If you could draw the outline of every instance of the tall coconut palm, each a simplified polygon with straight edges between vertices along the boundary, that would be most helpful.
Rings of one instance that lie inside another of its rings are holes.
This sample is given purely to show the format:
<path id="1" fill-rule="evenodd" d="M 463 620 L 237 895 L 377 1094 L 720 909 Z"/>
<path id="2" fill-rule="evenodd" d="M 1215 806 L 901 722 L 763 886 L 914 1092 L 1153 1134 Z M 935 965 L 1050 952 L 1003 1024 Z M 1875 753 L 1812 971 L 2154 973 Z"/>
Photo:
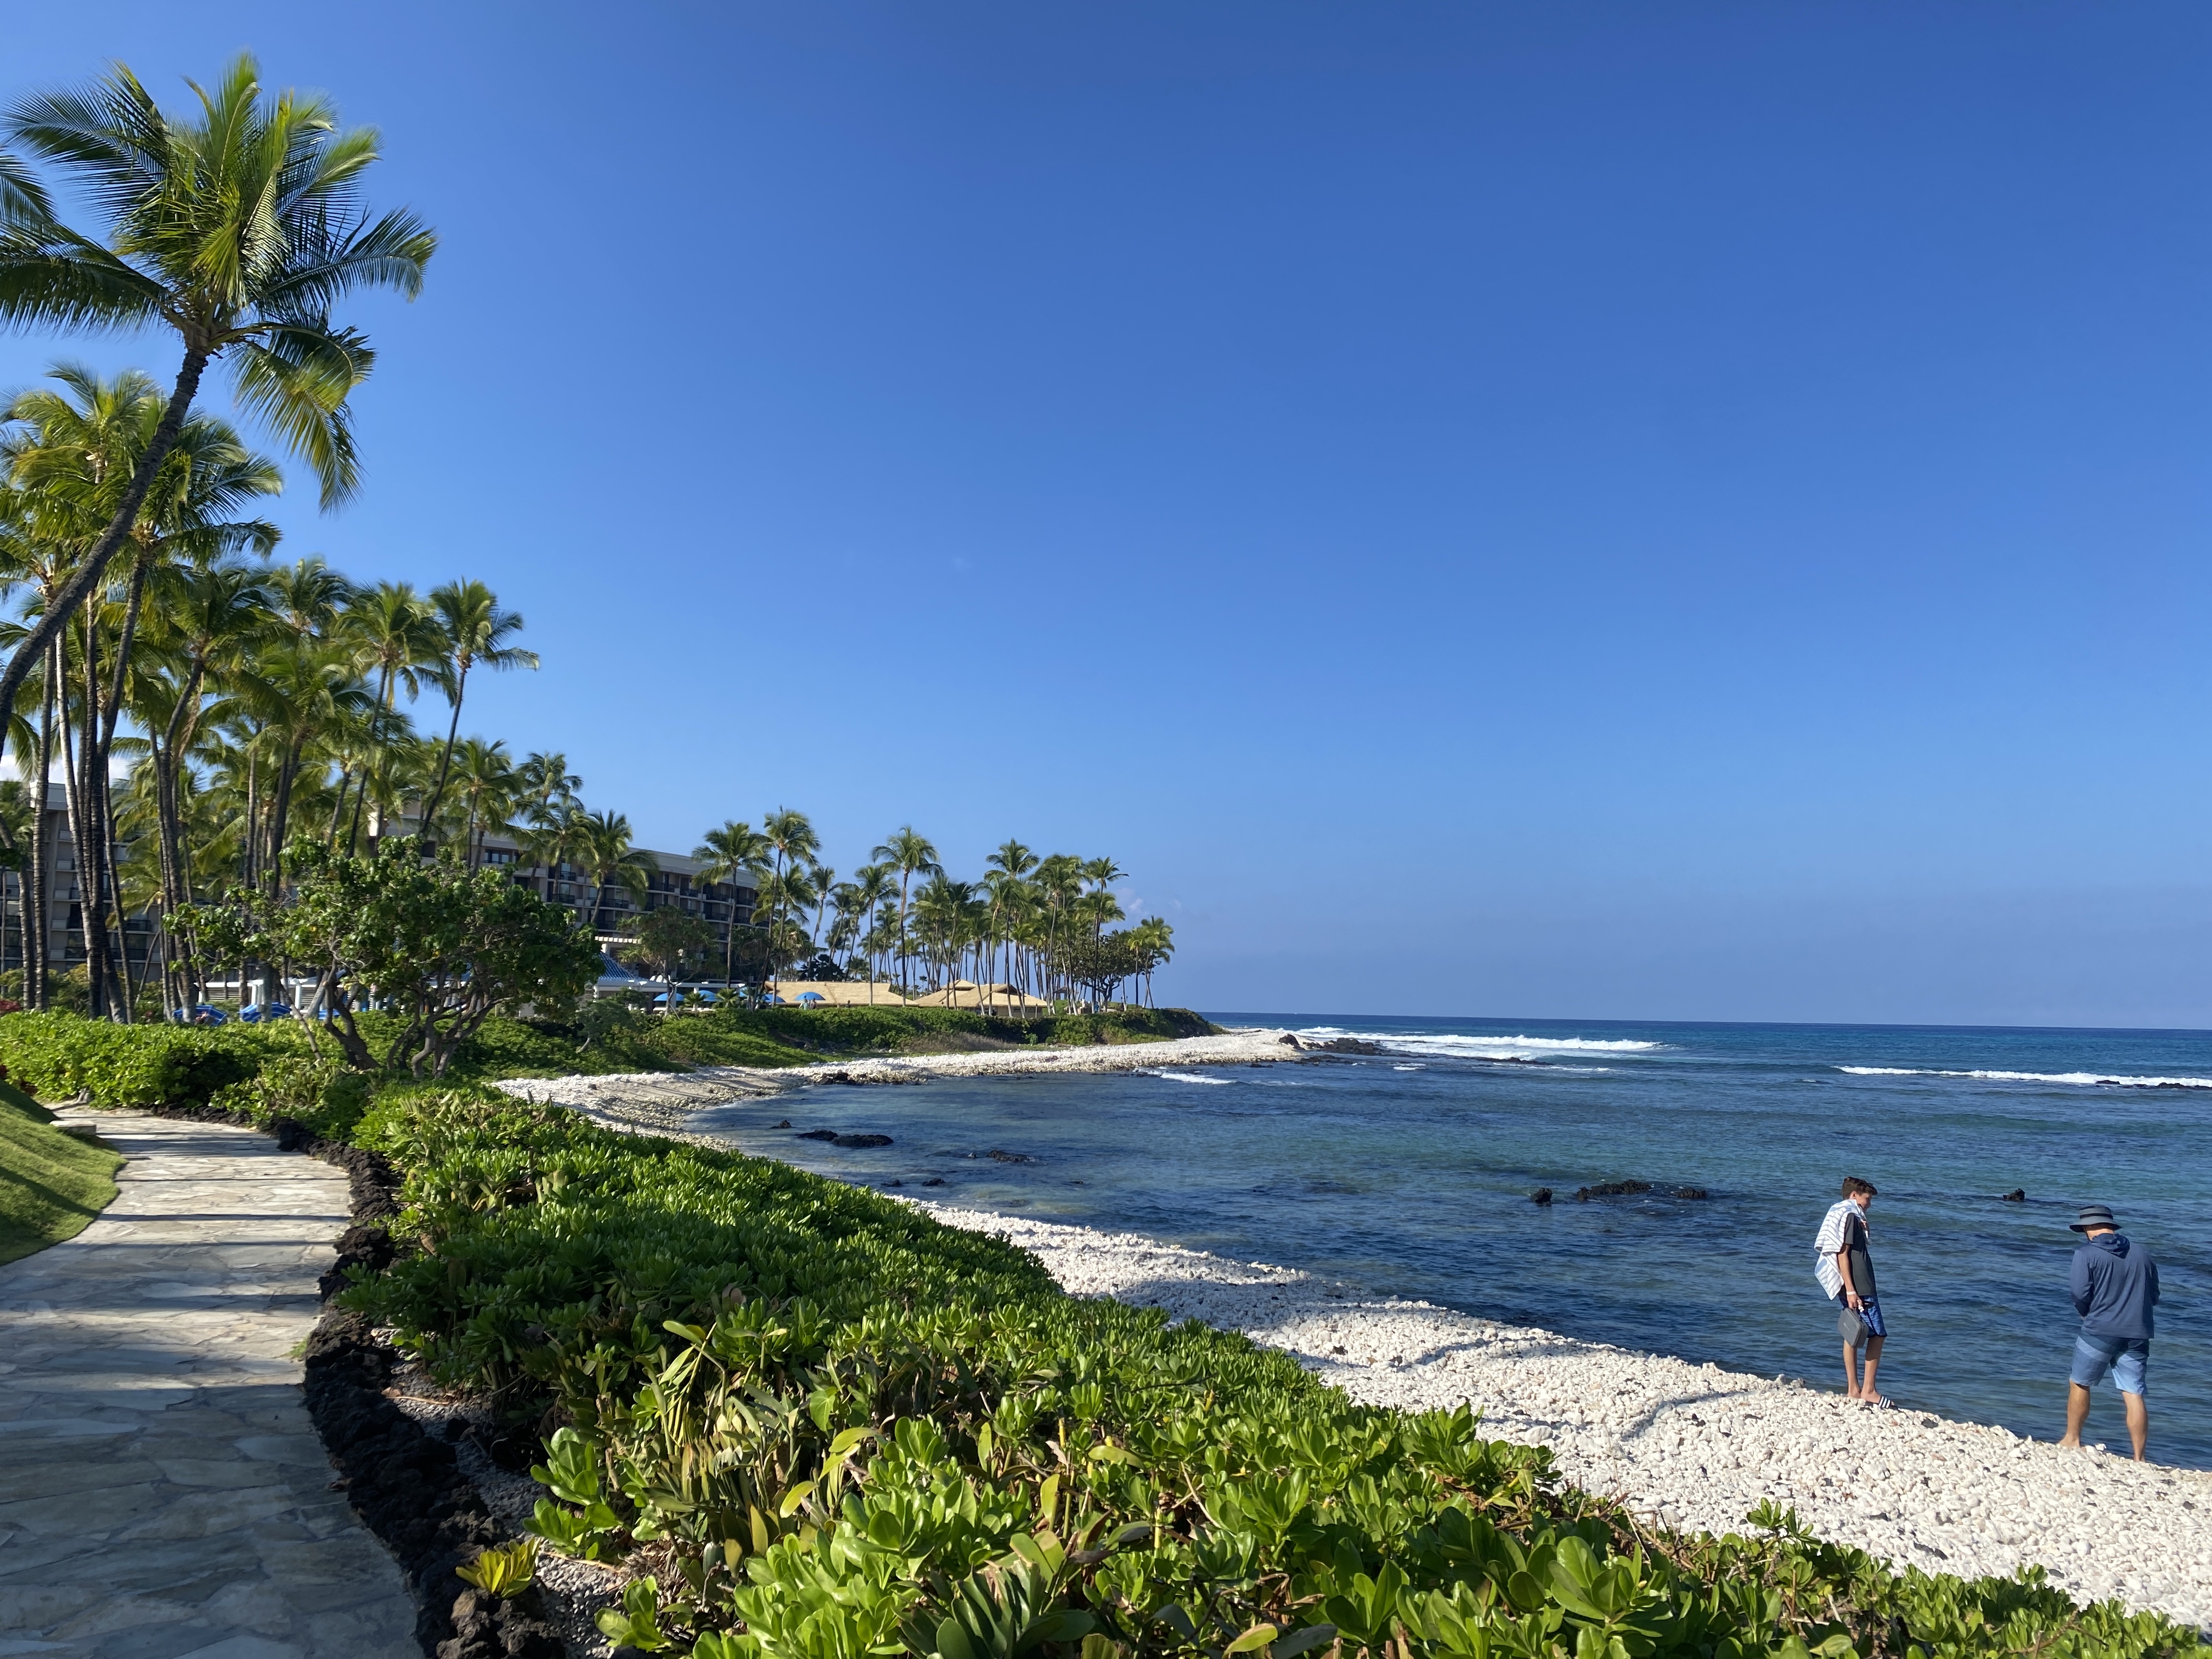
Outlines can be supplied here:
<path id="1" fill-rule="evenodd" d="M 386 581 L 355 592 L 343 619 L 343 636 L 350 641 L 364 670 L 375 673 L 378 705 L 388 716 L 394 711 L 398 693 L 404 689 L 410 699 L 419 696 L 424 683 L 442 660 L 442 635 L 435 617 L 410 584 Z M 364 768 L 352 805 L 345 845 L 349 854 L 356 844 L 368 783 Z"/>
<path id="2" fill-rule="evenodd" d="M 625 815 L 604 811 L 583 813 L 580 835 L 583 860 L 593 890 L 589 913 L 593 931 L 600 931 L 606 893 L 618 885 L 641 904 L 652 877 L 658 872 L 658 862 L 650 853 L 635 848 L 631 827 Z"/>
<path id="3" fill-rule="evenodd" d="M 734 942 L 738 926 L 734 889 L 772 853 L 768 837 L 744 822 L 732 820 L 706 833 L 691 855 L 701 866 L 699 878 L 708 883 L 728 884 L 732 890 L 726 936 L 725 984 L 732 981 Z"/>
<path id="4" fill-rule="evenodd" d="M 228 562 L 182 574 L 156 614 L 157 627 L 149 646 L 162 670 L 159 681 L 141 694 L 137 714 L 148 733 L 149 763 L 154 772 L 164 933 L 171 931 L 170 917 L 195 897 L 184 832 L 184 757 L 193 746 L 204 709 L 204 694 L 210 674 L 222 675 L 268 629 L 273 607 L 260 570 Z M 188 940 L 170 937 L 163 952 L 173 1007 L 202 1000 Z"/>
<path id="5" fill-rule="evenodd" d="M 878 932 L 878 912 L 893 890 L 892 872 L 886 865 L 872 863 L 857 868 L 852 885 L 854 890 L 854 908 L 855 912 L 870 919 L 861 941 L 867 957 L 870 1004 L 874 1002 L 876 975 L 874 946 L 870 943 Z"/>
<path id="6" fill-rule="evenodd" d="M 515 767 L 516 785 L 520 793 L 518 803 L 534 822 L 574 803 L 584 780 L 570 771 L 564 753 L 532 751 Z"/>
<path id="7" fill-rule="evenodd" d="M 498 672 L 540 665 L 537 653 L 507 642 L 525 626 L 521 615 L 502 609 L 491 590 L 479 580 L 460 580 L 434 589 L 429 600 L 442 633 L 445 659 L 439 677 L 452 705 L 452 716 L 437 776 L 423 810 L 422 821 L 427 836 L 444 793 L 468 678 L 473 668 Z"/>
<path id="8" fill-rule="evenodd" d="M 870 858 L 889 865 L 899 875 L 899 951 L 902 960 L 906 954 L 905 940 L 909 911 L 909 883 L 915 875 L 941 876 L 942 870 L 936 848 L 909 824 L 894 832 L 885 842 L 872 849 Z M 902 984 L 905 975 L 902 966 Z"/>
<path id="9" fill-rule="evenodd" d="M 228 424 L 207 415 L 187 417 L 149 487 L 125 544 L 130 553 L 124 603 L 96 603 L 82 611 L 79 657 L 83 683 L 74 701 L 81 732 L 73 741 L 68 731 L 69 703 L 58 702 L 66 749 L 76 757 L 66 771 L 72 836 L 85 918 L 91 1007 L 108 1012 L 107 983 L 117 968 L 106 933 L 110 919 L 119 931 L 126 914 L 115 879 L 119 852 L 109 797 L 110 757 L 123 708 L 147 585 L 179 561 L 204 562 L 235 551 L 268 552 L 279 533 L 264 520 L 231 518 L 243 504 L 281 488 L 274 465 L 246 452 Z M 13 486 L 0 565 L 16 574 L 37 567 L 38 610 L 48 613 L 99 538 L 161 420 L 161 398 L 150 380 L 130 372 L 108 379 L 68 363 L 51 372 L 55 386 L 21 392 L 1 410 L 0 462 Z M 55 672 L 63 675 L 68 635 L 57 635 Z M 128 1018 L 127 1002 L 113 1011 Z"/>
<path id="10" fill-rule="evenodd" d="M 265 421 L 317 474 L 326 508 L 349 499 L 360 482 L 347 400 L 374 362 L 365 336 L 333 320 L 334 303 L 361 289 L 387 288 L 414 298 L 436 240 L 426 226 L 404 210 L 371 217 L 357 200 L 363 172 L 378 158 L 378 136 L 370 128 L 342 131 L 327 101 L 289 91 L 265 97 L 253 58 L 242 54 L 210 88 L 192 85 L 198 109 L 167 113 L 125 65 L 84 88 L 34 94 L 13 106 L 0 125 L 20 149 L 62 170 L 103 217 L 102 234 L 82 234 L 53 216 L 52 198 L 17 166 L 0 189 L 0 323 L 26 327 L 111 331 L 152 326 L 174 330 L 184 352 L 167 402 L 103 531 L 0 673 L 0 708 L 12 708 L 16 690 L 104 577 L 179 434 L 209 365 L 220 359 L 229 366 L 240 401 Z"/>
<path id="11" fill-rule="evenodd" d="M 465 807 L 464 842 L 468 864 L 472 867 L 481 860 L 484 837 L 494 831 L 503 832 L 512 828 L 511 820 L 521 787 L 514 764 L 504 743 L 472 738 L 463 742 L 456 755 L 453 774 L 457 802 Z"/>

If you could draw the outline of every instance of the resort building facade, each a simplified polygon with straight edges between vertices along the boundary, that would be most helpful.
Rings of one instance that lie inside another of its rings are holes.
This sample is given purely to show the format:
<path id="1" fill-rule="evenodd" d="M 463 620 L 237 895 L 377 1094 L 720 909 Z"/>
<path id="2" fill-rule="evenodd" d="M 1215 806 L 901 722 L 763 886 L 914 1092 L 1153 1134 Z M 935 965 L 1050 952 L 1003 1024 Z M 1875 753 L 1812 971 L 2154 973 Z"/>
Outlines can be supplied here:
<path id="1" fill-rule="evenodd" d="M 758 878 L 732 883 L 703 881 L 697 860 L 670 852 L 646 853 L 659 867 L 640 903 L 628 890 L 613 887 L 597 896 L 595 930 L 604 945 L 621 944 L 623 927 L 642 912 L 678 908 L 698 917 L 713 929 L 716 948 L 726 946 L 730 927 L 748 925 L 757 901 Z M 58 784 L 48 787 L 43 827 L 44 869 L 32 878 L 44 882 L 47 900 L 46 960 L 64 969 L 84 962 L 87 955 L 82 901 L 64 789 Z M 550 902 L 581 912 L 594 901 L 589 873 L 567 866 L 547 866 L 534 863 L 514 836 L 493 832 L 484 836 L 475 856 L 481 866 L 504 870 L 514 882 Z M 0 968 L 21 969 L 27 961 L 25 877 L 32 872 L 8 871 L 0 888 Z M 147 963 L 156 933 L 151 918 L 142 914 L 127 918 L 123 936 L 134 972 Z M 392 826 L 392 833 L 413 834 L 420 820 L 411 810 Z M 138 848 L 125 842 L 121 857 L 127 866 Z"/>

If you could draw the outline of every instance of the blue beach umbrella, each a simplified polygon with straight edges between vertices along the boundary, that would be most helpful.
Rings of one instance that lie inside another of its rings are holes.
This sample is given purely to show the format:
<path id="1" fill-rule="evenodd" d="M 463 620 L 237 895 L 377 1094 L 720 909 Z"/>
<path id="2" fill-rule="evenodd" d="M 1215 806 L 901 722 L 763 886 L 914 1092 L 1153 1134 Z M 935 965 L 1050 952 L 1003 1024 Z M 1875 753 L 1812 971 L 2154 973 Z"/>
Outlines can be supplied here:
<path id="1" fill-rule="evenodd" d="M 821 994 L 810 991 L 800 994 L 797 1000 L 803 1004 L 817 1004 L 827 1000 Z"/>

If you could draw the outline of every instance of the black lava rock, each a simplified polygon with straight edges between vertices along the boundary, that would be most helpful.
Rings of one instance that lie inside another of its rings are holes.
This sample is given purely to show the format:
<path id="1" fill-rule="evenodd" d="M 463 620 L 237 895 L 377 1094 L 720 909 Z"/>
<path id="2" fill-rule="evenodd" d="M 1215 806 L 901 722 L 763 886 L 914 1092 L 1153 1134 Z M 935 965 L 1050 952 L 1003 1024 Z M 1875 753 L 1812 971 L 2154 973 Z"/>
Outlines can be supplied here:
<path id="1" fill-rule="evenodd" d="M 1553 1192 L 1548 1186 L 1537 1188 L 1530 1195 L 1532 1202 L 1541 1206 L 1550 1206 L 1553 1201 Z"/>
<path id="2" fill-rule="evenodd" d="M 1600 1183 L 1578 1188 L 1575 1194 L 1577 1201 L 1586 1202 L 1595 1198 L 1642 1194 L 1652 1190 L 1650 1183 L 1632 1180 Z"/>

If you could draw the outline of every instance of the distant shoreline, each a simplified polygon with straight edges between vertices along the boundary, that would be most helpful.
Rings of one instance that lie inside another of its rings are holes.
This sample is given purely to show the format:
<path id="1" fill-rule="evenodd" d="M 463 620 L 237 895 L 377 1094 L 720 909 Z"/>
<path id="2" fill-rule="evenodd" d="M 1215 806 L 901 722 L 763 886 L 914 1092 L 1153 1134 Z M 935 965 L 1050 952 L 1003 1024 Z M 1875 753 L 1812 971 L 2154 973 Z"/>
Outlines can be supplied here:
<path id="1" fill-rule="evenodd" d="M 1249 1066 L 1297 1062 L 1301 1052 L 1288 1030 L 1252 1030 L 1209 1036 L 1054 1048 L 1013 1048 L 831 1060 L 787 1067 L 702 1067 L 684 1073 L 647 1073 L 502 1080 L 491 1085 L 522 1098 L 573 1108 L 615 1127 L 683 1135 L 689 1115 L 705 1107 L 771 1096 L 824 1083 L 884 1085 L 953 1078 L 1143 1071 L 1162 1066 Z"/>

